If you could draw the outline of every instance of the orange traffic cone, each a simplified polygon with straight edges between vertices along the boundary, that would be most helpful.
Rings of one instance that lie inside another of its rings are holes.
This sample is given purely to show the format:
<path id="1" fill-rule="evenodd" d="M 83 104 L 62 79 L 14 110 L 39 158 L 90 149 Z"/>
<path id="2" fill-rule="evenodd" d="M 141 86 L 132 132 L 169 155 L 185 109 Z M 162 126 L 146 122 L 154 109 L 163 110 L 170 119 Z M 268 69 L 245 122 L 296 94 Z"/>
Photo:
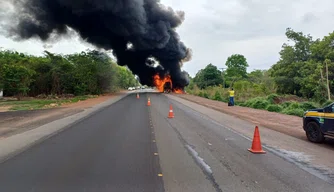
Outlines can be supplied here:
<path id="1" fill-rule="evenodd" d="M 137 92 L 136 98 L 139 99 L 139 94 Z"/>
<path id="2" fill-rule="evenodd" d="M 260 137 L 258 126 L 255 127 L 255 128 L 253 140 L 251 149 L 247 149 L 251 152 L 257 154 L 261 154 L 266 153 L 266 152 L 262 150 L 262 147 Z"/>
<path id="3" fill-rule="evenodd" d="M 174 118 L 174 114 L 173 111 L 172 106 L 170 103 L 169 115 L 168 113 L 168 118 Z"/>
<path id="4" fill-rule="evenodd" d="M 149 96 L 148 99 L 147 106 L 150 106 L 151 104 Z"/>

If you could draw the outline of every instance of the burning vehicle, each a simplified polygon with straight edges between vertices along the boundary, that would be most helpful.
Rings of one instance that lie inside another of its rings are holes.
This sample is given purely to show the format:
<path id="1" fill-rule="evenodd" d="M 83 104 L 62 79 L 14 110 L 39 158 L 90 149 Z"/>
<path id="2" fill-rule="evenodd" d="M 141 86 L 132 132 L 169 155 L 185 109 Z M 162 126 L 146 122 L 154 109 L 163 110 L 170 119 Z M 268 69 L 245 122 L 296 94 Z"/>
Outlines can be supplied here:
<path id="1" fill-rule="evenodd" d="M 176 93 L 180 94 L 184 93 L 183 89 L 179 88 L 173 88 L 173 84 L 170 75 L 166 75 L 162 78 L 158 75 L 160 74 L 156 74 L 153 78 L 154 85 L 155 85 L 159 92 L 164 93 Z"/>
<path id="2" fill-rule="evenodd" d="M 164 85 L 164 93 L 168 93 L 172 92 L 172 86 L 171 82 L 166 82 Z"/>

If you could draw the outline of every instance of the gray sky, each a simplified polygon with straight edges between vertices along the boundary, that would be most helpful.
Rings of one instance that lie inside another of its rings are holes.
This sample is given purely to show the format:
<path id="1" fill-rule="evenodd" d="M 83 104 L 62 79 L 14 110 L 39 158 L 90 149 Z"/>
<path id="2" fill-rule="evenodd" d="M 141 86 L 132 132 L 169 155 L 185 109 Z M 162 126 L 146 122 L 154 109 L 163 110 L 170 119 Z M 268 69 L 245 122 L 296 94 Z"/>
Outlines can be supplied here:
<path id="1" fill-rule="evenodd" d="M 175 10 L 180 10 L 185 11 L 185 21 L 178 29 L 182 41 L 193 50 L 193 57 L 191 61 L 184 64 L 183 69 L 187 71 L 193 76 L 196 72 L 210 63 L 220 67 L 225 67 L 224 64 L 228 56 L 232 54 L 243 54 L 247 59 L 250 66 L 249 71 L 256 69 L 267 69 L 279 59 L 278 53 L 283 43 L 287 41 L 284 34 L 287 27 L 290 27 L 296 31 L 301 31 L 306 34 L 310 34 L 315 38 L 321 38 L 334 30 L 334 1 L 332 0 L 233 0 L 160 0 L 163 4 L 170 6 Z M 14 49 L 18 51 L 32 54 L 39 55 L 45 50 L 42 43 L 32 40 L 21 42 L 15 42 L 0 35 L 0 47 L 8 49 Z M 48 51 L 60 53 L 70 53 L 82 51 L 94 47 L 78 39 L 65 39 L 54 44 L 51 48 L 47 46 Z"/>

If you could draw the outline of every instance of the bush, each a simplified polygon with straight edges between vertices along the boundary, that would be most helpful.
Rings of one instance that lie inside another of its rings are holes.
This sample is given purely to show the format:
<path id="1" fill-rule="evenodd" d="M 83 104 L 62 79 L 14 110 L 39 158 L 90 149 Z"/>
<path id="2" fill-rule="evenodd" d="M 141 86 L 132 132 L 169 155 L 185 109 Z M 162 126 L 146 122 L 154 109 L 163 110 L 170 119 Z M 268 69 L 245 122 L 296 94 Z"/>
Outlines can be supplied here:
<path id="1" fill-rule="evenodd" d="M 204 98 L 209 98 L 209 96 L 207 92 L 204 92 L 203 95 Z"/>
<path id="2" fill-rule="evenodd" d="M 253 108 L 258 109 L 266 109 L 267 107 L 270 103 L 266 100 L 257 100 L 252 106 Z"/>
<path id="3" fill-rule="evenodd" d="M 271 112 L 281 112 L 283 109 L 283 107 L 279 105 L 271 104 L 267 106 L 266 110 L 270 111 Z"/>
<path id="4" fill-rule="evenodd" d="M 295 102 L 291 102 L 291 104 L 286 108 L 291 109 L 293 109 L 302 108 L 300 103 Z"/>
<path id="5" fill-rule="evenodd" d="M 210 98 L 209 97 L 208 93 L 204 91 L 200 91 L 198 95 L 198 96 L 206 98 Z"/>
<path id="6" fill-rule="evenodd" d="M 293 115 L 302 117 L 305 111 L 304 110 L 300 108 L 290 109 L 286 108 L 288 109 L 285 109 L 281 112 L 288 115 Z"/>
<path id="7" fill-rule="evenodd" d="M 271 94 L 267 96 L 267 100 L 272 104 L 275 104 L 275 100 L 276 102 L 279 98 L 280 97 L 276 94 Z"/>
<path id="8" fill-rule="evenodd" d="M 306 110 L 313 109 L 317 108 L 317 105 L 315 103 L 311 102 L 304 102 L 300 104 L 301 108 L 306 111 Z"/>
<path id="9" fill-rule="evenodd" d="M 203 92 L 201 90 L 198 94 L 199 97 L 203 97 Z"/>
<path id="10" fill-rule="evenodd" d="M 260 99 L 262 98 L 253 98 L 251 99 L 250 99 L 245 102 L 245 106 L 250 107 L 252 107 L 255 102 Z"/>
<path id="11" fill-rule="evenodd" d="M 212 98 L 213 100 L 222 101 L 222 99 L 221 95 L 219 91 L 216 91 L 213 97 Z"/>
<path id="12" fill-rule="evenodd" d="M 323 105 L 323 107 L 325 107 L 333 103 L 334 101 L 327 100 Z"/>
<path id="13" fill-rule="evenodd" d="M 248 100 L 245 102 L 245 106 L 257 109 L 266 109 L 269 104 L 270 104 L 266 99 L 261 97 L 256 97 L 258 98 L 255 98 Z"/>
<path id="14" fill-rule="evenodd" d="M 287 108 L 293 103 L 291 101 L 287 101 L 281 104 L 283 108 Z"/>

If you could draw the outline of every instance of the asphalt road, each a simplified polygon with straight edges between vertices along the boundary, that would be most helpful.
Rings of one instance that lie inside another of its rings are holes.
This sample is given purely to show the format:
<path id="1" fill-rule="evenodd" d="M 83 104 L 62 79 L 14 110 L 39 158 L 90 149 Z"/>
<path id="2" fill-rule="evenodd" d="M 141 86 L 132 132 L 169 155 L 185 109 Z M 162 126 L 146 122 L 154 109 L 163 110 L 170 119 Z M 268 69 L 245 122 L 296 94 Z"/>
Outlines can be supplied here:
<path id="1" fill-rule="evenodd" d="M 0 165 L 0 191 L 72 191 L 114 191 L 118 192 L 127 191 L 146 191 L 150 192 L 169 191 L 209 192 L 226 191 L 246 192 L 251 191 L 296 191 L 305 192 L 312 191 L 332 192 L 334 186 L 329 183 L 302 169 L 269 151 L 262 155 L 254 155 L 247 151 L 251 144 L 249 140 L 207 117 L 199 111 L 191 109 L 180 103 L 170 99 L 162 94 L 147 93 L 140 93 L 140 100 L 132 94 L 118 102 L 45 141 L 6 161 Z M 176 116 L 172 119 L 167 118 L 170 103 Z M 148 95 L 151 101 L 151 107 L 146 106 Z"/>
<path id="2" fill-rule="evenodd" d="M 59 134 L 33 147 L 0 165 L 0 191 L 7 192 L 33 192 L 37 191 L 44 192 L 53 191 L 57 192 L 68 191 L 79 192 L 94 191 L 98 192 L 107 191 L 127 192 L 136 191 L 163 191 L 163 183 L 161 178 L 157 175 L 161 173 L 158 156 L 154 155 L 156 151 L 156 144 L 152 142 L 153 135 L 150 126 L 148 109 L 145 105 L 146 98 L 142 97 L 138 101 L 133 94 L 114 104 L 102 111 L 90 117 L 71 127 Z"/>

